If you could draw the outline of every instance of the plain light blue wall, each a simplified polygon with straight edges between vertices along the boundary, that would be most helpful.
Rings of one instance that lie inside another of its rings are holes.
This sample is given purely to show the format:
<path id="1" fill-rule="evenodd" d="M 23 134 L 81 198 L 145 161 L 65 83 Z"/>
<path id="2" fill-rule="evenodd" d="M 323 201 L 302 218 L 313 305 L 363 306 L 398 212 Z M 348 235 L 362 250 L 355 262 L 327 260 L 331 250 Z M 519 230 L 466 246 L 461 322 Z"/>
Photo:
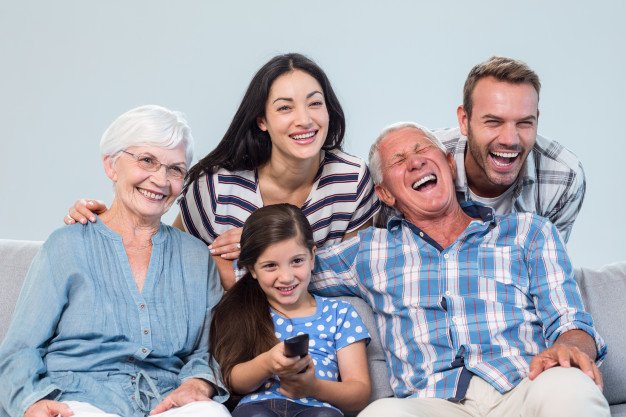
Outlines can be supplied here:
<path id="1" fill-rule="evenodd" d="M 111 187 L 102 169 L 98 153 L 99 137 L 112 120 L 121 113 L 140 104 L 155 103 L 186 112 L 192 127 L 199 157 L 207 153 L 220 140 L 253 73 L 274 54 L 298 50 L 316 60 L 328 74 L 347 113 L 347 151 L 365 158 L 370 143 L 382 127 L 394 121 L 413 120 L 434 128 L 456 125 L 455 111 L 467 71 L 475 64 L 497 53 L 525 60 L 542 78 L 540 133 L 560 141 L 580 157 L 587 172 L 587 198 L 570 240 L 569 249 L 575 265 L 596 266 L 626 258 L 622 241 L 626 228 L 622 216 L 625 199 L 622 189 L 624 167 L 621 146 L 625 139 L 622 126 L 626 85 L 626 3 L 620 0 L 596 2 L 544 1 L 368 1 L 356 0 L 308 2 L 279 0 L 214 2 L 198 1 L 4 1 L 0 4 L 0 194 L 0 238 L 44 240 L 61 222 L 76 197 L 89 196 L 111 201 Z M 165 220 L 172 222 L 174 211 Z"/>

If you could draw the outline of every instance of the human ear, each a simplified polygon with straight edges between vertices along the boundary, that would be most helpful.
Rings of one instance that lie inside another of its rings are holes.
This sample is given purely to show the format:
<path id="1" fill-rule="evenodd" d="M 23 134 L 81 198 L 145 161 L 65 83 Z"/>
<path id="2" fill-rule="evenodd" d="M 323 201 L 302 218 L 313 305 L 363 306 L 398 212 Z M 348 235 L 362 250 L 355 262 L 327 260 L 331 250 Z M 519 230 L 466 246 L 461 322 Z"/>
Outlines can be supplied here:
<path id="1" fill-rule="evenodd" d="M 111 181 L 116 182 L 117 180 L 117 174 L 115 166 L 115 160 L 109 155 L 105 156 L 104 156 L 102 161 L 105 172 L 107 176 Z"/>
<path id="2" fill-rule="evenodd" d="M 450 168 L 452 176 L 453 181 L 456 181 L 457 177 L 457 172 L 456 163 L 452 154 L 453 153 L 447 153 L 446 156 L 447 162 Z"/>
<path id="3" fill-rule="evenodd" d="M 461 133 L 465 136 L 467 136 L 469 123 L 469 119 L 468 115 L 463 106 L 464 105 L 459 105 L 457 109 L 457 117 Z"/>
<path id="4" fill-rule="evenodd" d="M 395 204 L 395 197 L 381 184 L 377 184 L 374 188 L 377 195 L 380 201 L 391 207 Z"/>
<path id="5" fill-rule="evenodd" d="M 264 117 L 257 117 L 257 124 L 260 130 L 264 131 L 268 131 L 267 130 L 266 122 Z"/>

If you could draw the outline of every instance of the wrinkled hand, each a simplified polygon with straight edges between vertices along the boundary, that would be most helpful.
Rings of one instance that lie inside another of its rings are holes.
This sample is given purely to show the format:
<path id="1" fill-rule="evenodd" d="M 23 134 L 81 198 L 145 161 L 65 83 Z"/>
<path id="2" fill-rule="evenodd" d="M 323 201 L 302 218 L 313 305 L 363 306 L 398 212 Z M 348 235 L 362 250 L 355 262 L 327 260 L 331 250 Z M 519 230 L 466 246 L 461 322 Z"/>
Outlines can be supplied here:
<path id="1" fill-rule="evenodd" d="M 296 374 L 311 364 L 312 366 L 310 355 L 308 355 L 302 358 L 296 357 L 287 357 L 284 353 L 284 343 L 280 342 L 267 352 L 270 371 L 275 375 L 279 376 L 281 379 L 288 376 Z"/>
<path id="2" fill-rule="evenodd" d="M 280 386 L 278 390 L 281 394 L 294 399 L 314 396 L 316 392 L 316 385 L 317 379 L 315 376 L 315 367 L 311 360 L 305 371 L 306 372 L 280 377 Z M 308 354 L 304 359 L 311 358 Z"/>
<path id="3" fill-rule="evenodd" d="M 101 214 L 107 210 L 106 205 L 101 200 L 85 199 L 80 199 L 75 202 L 73 206 L 69 210 L 69 214 L 64 217 L 64 222 L 67 224 L 73 224 L 77 222 L 82 224 L 86 224 L 88 220 L 92 222 L 96 220 L 95 214 Z"/>
<path id="4" fill-rule="evenodd" d="M 553 367 L 559 366 L 565 368 L 574 367 L 578 368 L 592 379 L 602 390 L 603 386 L 602 376 L 594 361 L 590 359 L 588 355 L 576 347 L 564 344 L 557 343 L 535 356 L 531 361 L 530 366 L 529 379 L 533 380 L 542 372 Z"/>
<path id="5" fill-rule="evenodd" d="M 28 408 L 24 414 L 24 417 L 56 417 L 60 415 L 62 417 L 69 417 L 74 414 L 72 410 L 65 404 L 61 402 L 49 400 L 39 400 L 33 404 Z"/>
<path id="6" fill-rule="evenodd" d="M 193 378 L 185 381 L 176 389 L 163 399 L 150 413 L 152 415 L 164 412 L 174 407 L 180 407 L 195 401 L 210 401 L 211 397 L 214 393 L 213 387 L 206 381 L 197 378 Z"/>
<path id="7" fill-rule="evenodd" d="M 242 228 L 233 228 L 223 233 L 215 239 L 209 247 L 211 255 L 220 256 L 224 259 L 231 260 L 238 259 L 240 252 L 240 241 L 242 230 Z"/>

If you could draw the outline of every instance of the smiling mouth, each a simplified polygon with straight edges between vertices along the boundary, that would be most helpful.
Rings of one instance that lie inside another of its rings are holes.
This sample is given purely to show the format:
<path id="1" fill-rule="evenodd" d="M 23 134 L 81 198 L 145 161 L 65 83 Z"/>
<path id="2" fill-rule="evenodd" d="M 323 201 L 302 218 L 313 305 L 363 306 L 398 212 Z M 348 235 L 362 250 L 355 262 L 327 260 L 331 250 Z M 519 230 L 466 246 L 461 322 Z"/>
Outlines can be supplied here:
<path id="1" fill-rule="evenodd" d="M 429 174 L 413 183 L 412 188 L 417 191 L 422 191 L 428 189 L 429 189 L 435 186 L 437 182 L 437 177 L 433 174 Z"/>
<path id="2" fill-rule="evenodd" d="M 294 284 L 294 285 L 286 287 L 274 287 L 281 293 L 289 293 L 293 291 L 299 284 Z"/>
<path id="3" fill-rule="evenodd" d="M 302 134 L 290 136 L 293 137 L 291 138 L 297 141 L 304 141 L 313 137 L 317 134 L 317 131 L 313 131 Z"/>
<path id="4" fill-rule="evenodd" d="M 490 152 L 489 154 L 495 165 L 499 166 L 504 167 L 511 165 L 517 158 L 520 154 L 520 152 Z"/>
<path id="5" fill-rule="evenodd" d="M 166 195 L 160 194 L 156 194 L 140 188 L 138 188 L 139 192 L 146 197 L 150 199 L 157 200 L 162 200 L 165 196 Z"/>

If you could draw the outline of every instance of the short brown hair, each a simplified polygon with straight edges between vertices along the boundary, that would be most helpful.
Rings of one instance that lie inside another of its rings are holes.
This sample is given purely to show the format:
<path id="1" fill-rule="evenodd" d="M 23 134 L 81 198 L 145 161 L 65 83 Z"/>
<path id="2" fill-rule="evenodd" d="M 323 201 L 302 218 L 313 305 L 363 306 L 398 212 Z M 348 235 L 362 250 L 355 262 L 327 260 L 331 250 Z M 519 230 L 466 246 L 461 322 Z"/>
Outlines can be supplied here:
<path id="1" fill-rule="evenodd" d="M 524 62 L 510 58 L 498 56 L 493 56 L 486 61 L 478 64 L 471 69 L 465 82 L 463 93 L 463 107 L 468 116 L 471 117 L 472 109 L 472 94 L 479 80 L 488 77 L 493 77 L 500 81 L 516 84 L 531 84 L 539 96 L 541 83 L 537 74 Z"/>

